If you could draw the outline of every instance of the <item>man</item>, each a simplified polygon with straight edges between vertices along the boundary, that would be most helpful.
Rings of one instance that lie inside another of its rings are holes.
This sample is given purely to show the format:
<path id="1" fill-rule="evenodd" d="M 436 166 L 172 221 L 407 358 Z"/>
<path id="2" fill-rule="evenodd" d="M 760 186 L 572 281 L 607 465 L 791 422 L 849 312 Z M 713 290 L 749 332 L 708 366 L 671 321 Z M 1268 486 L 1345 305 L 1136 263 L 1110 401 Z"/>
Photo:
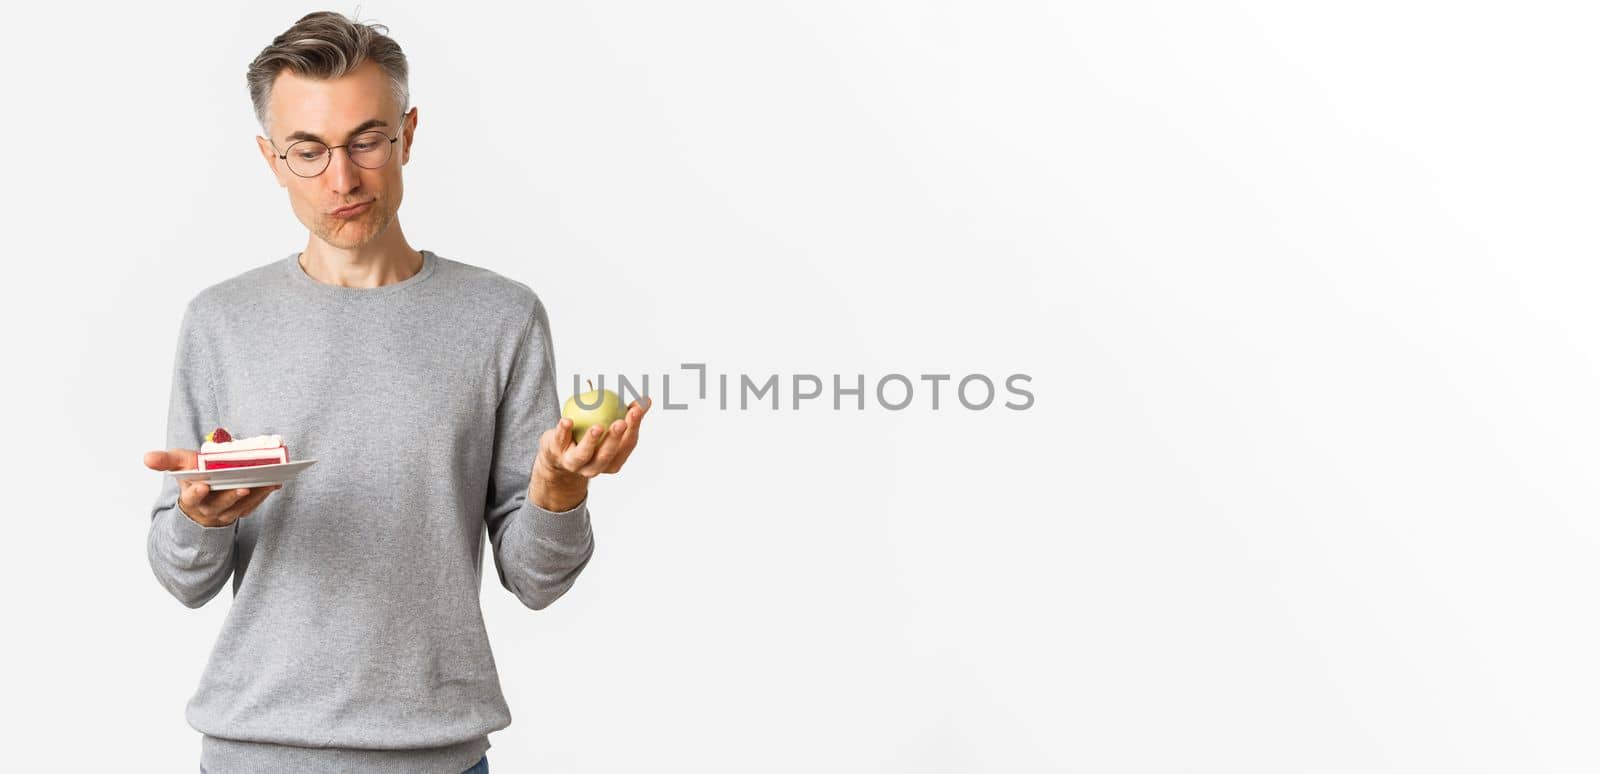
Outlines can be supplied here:
<path id="1" fill-rule="evenodd" d="M 216 426 L 237 435 L 280 434 L 296 459 L 318 460 L 285 485 L 211 492 L 205 483 L 165 478 L 151 517 L 147 551 L 157 579 L 184 604 L 197 608 L 215 596 L 232 574 L 234 601 L 185 716 L 202 737 L 202 772 L 486 772 L 487 734 L 510 723 L 479 607 L 484 534 L 488 534 L 501 583 L 532 610 L 545 607 L 569 590 L 594 550 L 587 491 L 595 475 L 618 472 L 635 447 L 649 401 L 630 404 L 626 417 L 573 443 L 570 419 L 559 418 L 550 324 L 540 298 L 525 284 L 408 244 L 396 216 L 419 115 L 408 104 L 406 59 L 385 29 L 327 12 L 305 16 L 259 54 L 248 70 L 263 157 L 310 236 L 303 250 L 209 287 L 189 301 L 180 328 L 164 450 L 146 453 L 145 465 L 162 471 L 194 469 L 201 440 Z"/>

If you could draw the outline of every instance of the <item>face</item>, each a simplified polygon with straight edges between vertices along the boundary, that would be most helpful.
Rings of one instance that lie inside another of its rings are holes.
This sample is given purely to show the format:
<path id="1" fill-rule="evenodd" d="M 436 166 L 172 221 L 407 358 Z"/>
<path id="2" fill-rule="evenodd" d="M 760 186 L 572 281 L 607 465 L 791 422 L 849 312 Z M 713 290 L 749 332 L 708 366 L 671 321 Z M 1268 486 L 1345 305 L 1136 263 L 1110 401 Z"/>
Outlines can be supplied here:
<path id="1" fill-rule="evenodd" d="M 408 160 L 417 118 L 415 107 L 402 117 L 392 95 L 388 78 L 370 59 L 339 79 L 318 81 L 305 78 L 286 71 L 278 76 L 271 91 L 268 113 L 269 138 L 257 138 L 258 145 L 280 185 L 287 189 L 294 215 L 317 237 L 334 248 L 357 249 L 379 238 L 395 219 L 403 194 L 402 167 Z M 366 126 L 392 138 L 399 132 L 399 141 L 391 145 L 387 162 L 380 168 L 370 170 L 354 163 L 344 148 L 332 150 L 327 168 L 318 176 L 299 177 L 280 156 L 297 140 L 310 136 L 330 146 L 345 145 L 358 128 Z M 336 209 L 363 202 L 372 202 L 361 212 L 351 215 L 334 215 Z"/>

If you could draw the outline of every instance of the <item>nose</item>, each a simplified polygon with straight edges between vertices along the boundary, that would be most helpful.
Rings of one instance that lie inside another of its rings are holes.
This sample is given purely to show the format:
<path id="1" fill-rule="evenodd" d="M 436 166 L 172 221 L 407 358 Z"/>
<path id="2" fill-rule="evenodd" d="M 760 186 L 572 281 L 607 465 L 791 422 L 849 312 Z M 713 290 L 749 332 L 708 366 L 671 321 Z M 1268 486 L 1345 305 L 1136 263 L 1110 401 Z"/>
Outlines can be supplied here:
<path id="1" fill-rule="evenodd" d="M 324 173 L 334 191 L 343 194 L 347 194 L 360 186 L 360 167 L 354 164 L 346 148 L 341 148 L 330 150 L 329 166 Z"/>

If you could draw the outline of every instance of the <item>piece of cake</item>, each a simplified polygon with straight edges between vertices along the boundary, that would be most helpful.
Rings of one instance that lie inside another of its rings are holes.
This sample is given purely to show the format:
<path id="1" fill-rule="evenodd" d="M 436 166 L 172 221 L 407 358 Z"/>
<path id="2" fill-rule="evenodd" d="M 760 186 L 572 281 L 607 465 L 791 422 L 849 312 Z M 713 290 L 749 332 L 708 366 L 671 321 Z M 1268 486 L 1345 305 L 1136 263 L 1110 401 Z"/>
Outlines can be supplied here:
<path id="1" fill-rule="evenodd" d="M 198 455 L 198 470 L 216 470 L 277 464 L 289 462 L 289 455 L 280 435 L 261 435 L 234 441 L 225 429 L 220 427 L 207 435 Z"/>

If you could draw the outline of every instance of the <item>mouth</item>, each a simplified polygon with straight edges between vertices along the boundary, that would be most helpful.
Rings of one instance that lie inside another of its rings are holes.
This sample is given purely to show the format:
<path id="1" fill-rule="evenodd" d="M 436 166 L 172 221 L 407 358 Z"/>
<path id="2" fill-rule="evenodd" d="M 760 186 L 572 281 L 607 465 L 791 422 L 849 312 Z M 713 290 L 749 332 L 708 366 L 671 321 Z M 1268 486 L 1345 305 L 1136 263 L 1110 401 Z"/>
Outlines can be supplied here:
<path id="1" fill-rule="evenodd" d="M 329 214 L 335 217 L 349 217 L 363 213 L 370 207 L 373 201 L 369 201 L 335 210 Z"/>

